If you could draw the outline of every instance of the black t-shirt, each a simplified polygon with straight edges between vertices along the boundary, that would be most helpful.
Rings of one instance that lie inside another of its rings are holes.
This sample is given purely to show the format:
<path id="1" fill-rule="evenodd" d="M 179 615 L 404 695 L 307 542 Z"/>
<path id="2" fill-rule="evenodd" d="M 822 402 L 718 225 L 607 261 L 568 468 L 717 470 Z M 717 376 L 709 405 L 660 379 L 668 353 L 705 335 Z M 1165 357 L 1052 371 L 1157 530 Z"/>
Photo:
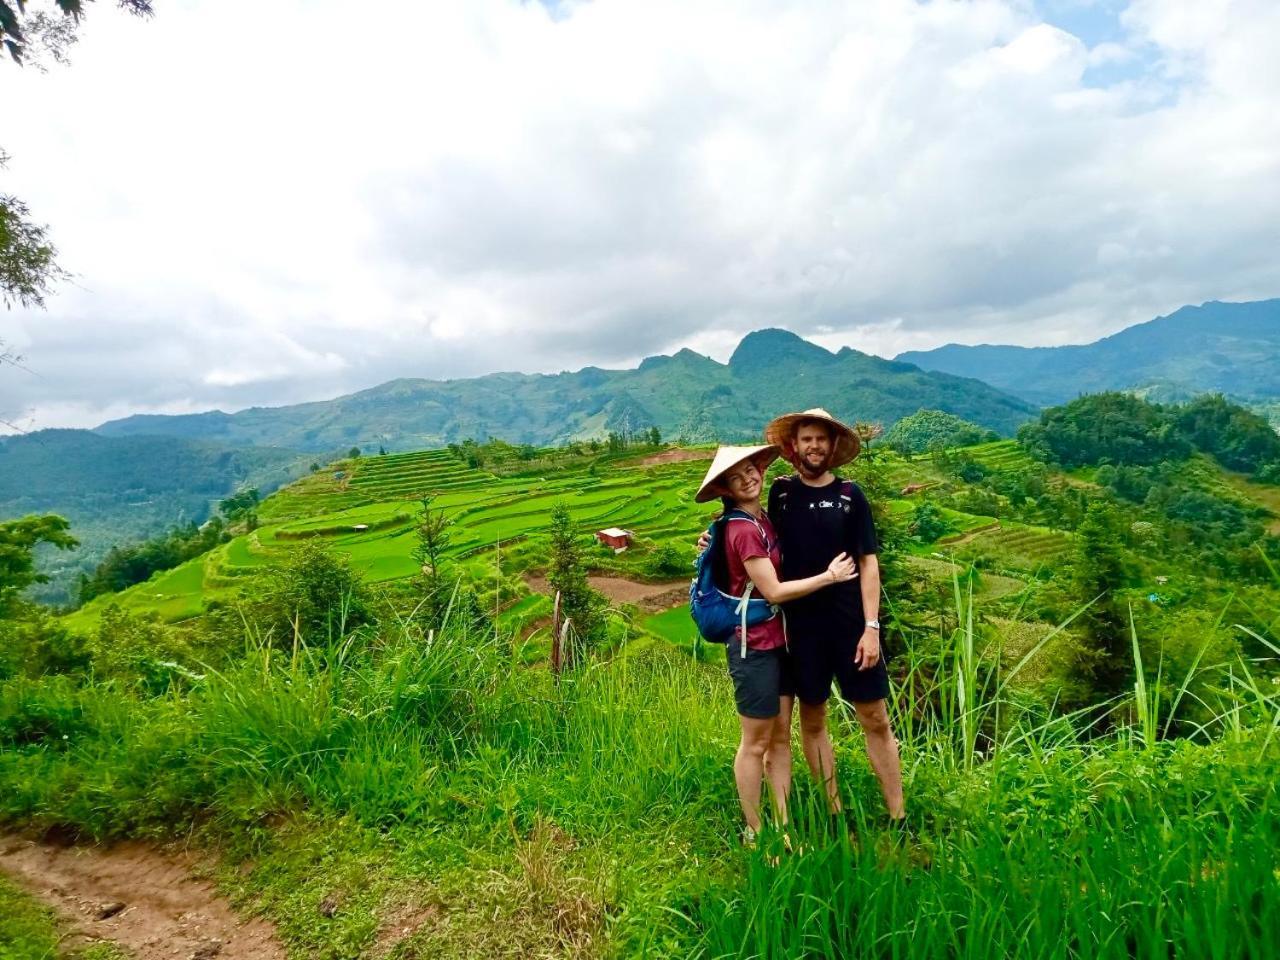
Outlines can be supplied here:
<path id="1" fill-rule="evenodd" d="M 808 486 L 796 476 L 775 479 L 769 494 L 768 512 L 779 537 L 782 553 L 781 580 L 801 579 L 822 573 L 838 553 L 847 552 L 854 558 L 879 552 L 869 502 L 856 484 L 836 477 L 830 484 L 820 487 Z M 789 624 L 801 629 L 861 629 L 864 623 L 860 577 L 850 581 L 829 586 L 784 605 Z"/>

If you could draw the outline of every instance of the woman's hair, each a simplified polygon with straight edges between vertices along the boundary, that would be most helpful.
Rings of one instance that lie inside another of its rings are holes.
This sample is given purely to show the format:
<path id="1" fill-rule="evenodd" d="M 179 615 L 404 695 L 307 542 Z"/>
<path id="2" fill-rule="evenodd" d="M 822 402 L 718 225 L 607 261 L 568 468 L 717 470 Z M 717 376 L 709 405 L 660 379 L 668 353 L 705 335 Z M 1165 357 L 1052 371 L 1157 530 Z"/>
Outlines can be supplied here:
<path id="1" fill-rule="evenodd" d="M 720 496 L 720 500 L 722 504 L 722 511 L 720 515 L 722 517 L 726 515 L 731 509 L 736 509 L 737 505 L 736 501 L 730 496 L 726 494 Z"/>

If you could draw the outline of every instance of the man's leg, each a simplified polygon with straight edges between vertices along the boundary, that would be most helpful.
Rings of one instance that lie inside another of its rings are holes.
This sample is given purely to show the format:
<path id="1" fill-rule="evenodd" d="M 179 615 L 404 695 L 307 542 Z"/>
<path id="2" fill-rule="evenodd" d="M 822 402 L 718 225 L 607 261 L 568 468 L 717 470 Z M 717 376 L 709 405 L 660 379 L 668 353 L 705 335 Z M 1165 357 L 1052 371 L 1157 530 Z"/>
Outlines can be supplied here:
<path id="1" fill-rule="evenodd" d="M 827 725 L 827 711 L 825 702 L 812 704 L 801 701 L 800 707 L 802 744 L 808 766 L 816 781 L 824 786 L 831 813 L 838 813 L 842 809 L 836 776 L 833 747 Z"/>
<path id="2" fill-rule="evenodd" d="M 883 796 L 891 819 L 897 820 L 905 817 L 905 811 L 898 743 L 891 730 L 885 699 L 854 703 L 855 712 L 865 736 L 869 760 L 880 784 Z"/>
<path id="3" fill-rule="evenodd" d="M 780 711 L 774 722 L 764 763 L 766 775 L 770 785 L 775 810 L 779 824 L 785 825 L 788 821 L 787 805 L 791 787 L 792 771 L 791 727 L 793 704 L 793 697 L 783 695 L 779 700 Z"/>
<path id="4" fill-rule="evenodd" d="M 764 761 L 770 745 L 776 718 L 756 718 L 739 715 L 741 728 L 741 739 L 734 763 L 735 779 L 744 816 L 748 827 L 757 832 L 761 829 L 760 797 L 764 772 Z"/>

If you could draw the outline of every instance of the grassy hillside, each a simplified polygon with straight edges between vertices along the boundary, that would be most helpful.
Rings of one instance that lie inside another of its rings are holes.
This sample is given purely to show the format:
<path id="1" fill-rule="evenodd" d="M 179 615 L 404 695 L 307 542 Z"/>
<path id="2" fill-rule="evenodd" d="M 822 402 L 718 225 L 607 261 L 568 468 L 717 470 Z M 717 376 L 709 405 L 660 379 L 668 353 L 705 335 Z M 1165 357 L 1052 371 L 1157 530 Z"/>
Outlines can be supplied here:
<path id="1" fill-rule="evenodd" d="M 1011 440 L 908 458 L 874 448 L 853 466 L 883 521 L 894 727 L 901 744 L 912 833 L 891 832 L 859 734 L 838 706 L 832 722 L 846 814 L 830 819 L 798 758 L 790 854 L 774 832 L 754 852 L 740 847 L 731 766 L 738 730 L 721 650 L 696 640 L 684 605 L 661 591 L 688 574 L 655 571 L 664 545 L 690 558 L 693 538 L 716 508 L 691 502 L 710 448 L 590 454 L 546 450 L 483 470 L 440 450 L 341 460 L 284 488 L 259 505 L 259 526 L 187 564 L 41 628 L 80 654 L 81 663 L 0 677 L 0 828 L 86 837 L 180 839 L 221 853 L 220 883 L 241 905 L 274 919 L 294 955 L 325 958 L 493 957 L 904 958 L 1268 957 L 1280 918 L 1280 891 L 1268 851 L 1280 844 L 1280 699 L 1276 688 L 1280 584 L 1205 566 L 1184 551 L 1143 557 L 1144 531 L 1122 530 L 1135 564 L 1121 594 L 1135 612 L 1123 639 L 1136 681 L 1104 703 L 1064 710 L 1058 693 L 1082 641 L 1083 602 L 1064 591 L 1081 534 L 1081 502 L 1104 495 L 1089 470 L 1051 471 Z M 545 563 L 549 507 L 563 501 L 582 535 L 607 524 L 636 531 L 636 547 L 620 555 L 595 547 L 586 556 L 595 573 L 658 583 L 653 603 L 617 603 L 608 636 L 577 669 L 556 677 L 547 669 L 546 597 L 533 588 Z M 315 542 L 350 560 L 378 598 L 376 614 L 346 636 L 270 636 L 253 616 L 263 577 Z M 415 617 L 414 518 L 423 495 L 453 520 L 446 560 L 473 584 L 492 623 L 456 618 L 428 624 Z M 1247 482 L 1200 455 L 1178 466 L 1178 484 L 1274 510 L 1275 488 Z"/>
<path id="2" fill-rule="evenodd" d="M 833 821 L 820 809 L 809 777 L 797 770 L 792 853 L 771 833 L 757 852 L 739 848 L 730 764 L 738 731 L 722 661 L 703 662 L 663 644 L 629 644 L 562 678 L 512 659 L 510 634 L 473 635 L 451 626 L 432 635 L 389 617 L 345 640 L 274 651 L 253 644 L 158 694 L 117 679 L 74 682 L 66 676 L 0 681 L 0 825 L 106 839 L 130 836 L 173 838 L 223 851 L 222 884 L 240 903 L 272 918 L 297 957 L 698 957 L 702 958 L 883 957 L 1128 958 L 1132 956 L 1267 958 L 1280 915 L 1271 851 L 1280 843 L 1276 693 L 1247 666 L 1215 675 L 1231 702 L 1190 741 L 1161 742 L 1168 715 L 1119 703 L 1115 730 L 1090 739 L 1070 717 L 1043 712 L 979 669 L 982 633 L 963 628 L 939 646 L 926 629 L 908 634 L 891 707 L 902 749 L 913 836 L 889 832 L 859 734 L 843 721 L 834 728 L 847 814 Z M 962 599 L 953 621 L 973 622 Z"/>
<path id="3" fill-rule="evenodd" d="M 348 558 L 370 582 L 409 578 L 419 571 L 412 556 L 421 497 L 426 496 L 453 521 L 446 557 L 475 569 L 478 582 L 488 585 L 493 574 L 485 572 L 504 554 L 510 571 L 543 567 L 537 543 L 548 523 L 551 507 L 563 499 L 583 533 L 615 525 L 636 533 L 636 549 L 619 557 L 603 546 L 592 559 L 600 570 L 619 570 L 644 579 L 648 560 L 663 544 L 674 544 L 691 558 L 690 545 L 714 511 L 691 501 L 711 450 L 689 451 L 694 459 L 649 465 L 634 456 L 606 457 L 543 474 L 502 477 L 469 467 L 440 450 L 342 460 L 279 491 L 259 507 L 259 527 L 200 557 L 121 594 L 100 597 L 72 616 L 71 623 L 88 624 L 112 602 L 134 612 L 154 611 L 169 622 L 197 616 L 210 601 L 231 599 L 248 578 L 303 541 L 320 540 Z M 500 606 L 517 599 L 526 591 L 518 577 L 498 599 Z"/>

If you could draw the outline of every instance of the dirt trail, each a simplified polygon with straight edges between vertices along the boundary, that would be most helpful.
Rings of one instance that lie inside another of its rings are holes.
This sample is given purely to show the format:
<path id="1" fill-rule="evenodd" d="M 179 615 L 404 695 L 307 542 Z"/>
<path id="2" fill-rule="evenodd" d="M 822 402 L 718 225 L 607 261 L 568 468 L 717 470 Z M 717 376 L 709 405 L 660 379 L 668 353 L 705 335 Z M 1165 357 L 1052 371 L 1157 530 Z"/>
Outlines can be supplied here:
<path id="1" fill-rule="evenodd" d="M 661 453 L 650 455 L 639 460 L 637 465 L 644 466 L 658 465 L 675 462 L 681 462 L 695 460 L 711 460 L 714 454 L 713 450 L 699 450 L 673 449 Z"/>
<path id="2" fill-rule="evenodd" d="M 689 579 L 659 583 L 642 583 L 618 577 L 592 575 L 587 578 L 590 585 L 611 600 L 615 602 L 635 604 L 648 611 L 660 611 L 675 605 L 683 598 L 687 598 Z M 531 576 L 526 579 L 530 589 L 537 593 L 552 594 L 547 579 L 542 576 Z"/>
<path id="3" fill-rule="evenodd" d="M 109 848 L 42 844 L 11 836 L 0 836 L 0 869 L 67 919 L 74 933 L 87 941 L 109 940 L 119 944 L 139 960 L 282 960 L 287 956 L 271 925 L 260 919 L 241 920 L 211 884 L 192 877 L 193 858 L 167 855 L 139 843 L 124 843 Z"/>

